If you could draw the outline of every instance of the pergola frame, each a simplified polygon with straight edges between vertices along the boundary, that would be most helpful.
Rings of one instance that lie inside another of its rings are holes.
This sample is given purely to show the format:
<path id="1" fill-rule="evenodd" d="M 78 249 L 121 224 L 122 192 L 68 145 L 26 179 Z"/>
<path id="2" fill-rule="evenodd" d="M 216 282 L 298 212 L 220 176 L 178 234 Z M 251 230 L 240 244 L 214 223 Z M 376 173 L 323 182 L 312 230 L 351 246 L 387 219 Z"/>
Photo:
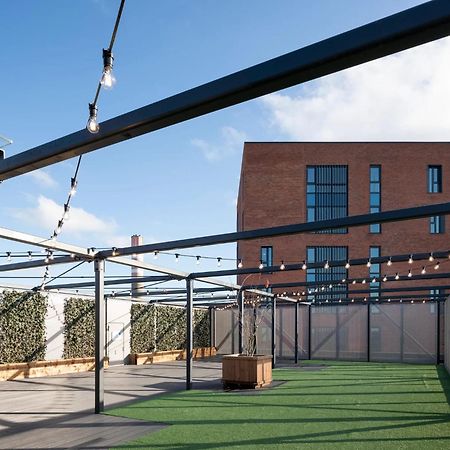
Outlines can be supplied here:
<path id="1" fill-rule="evenodd" d="M 159 129 L 273 92 L 450 35 L 450 3 L 446 0 L 434 0 L 273 59 L 107 121 L 100 124 L 100 132 L 94 136 L 82 130 L 0 161 L 0 181 L 4 180 Z M 441 215 L 450 213 L 450 203 L 440 204 L 319 222 L 284 226 L 155 244 L 129 247 L 119 249 L 120 257 L 112 257 L 112 251 L 96 252 L 0 228 L 0 237 L 65 252 L 95 263 L 95 310 L 96 314 L 95 335 L 95 413 L 101 413 L 104 408 L 104 382 L 103 367 L 105 354 L 104 339 L 104 265 L 106 261 L 153 271 L 178 279 L 186 279 L 187 339 L 186 388 L 190 389 L 192 385 L 192 317 L 194 280 L 238 290 L 239 318 L 243 317 L 244 298 L 241 286 L 196 274 L 192 274 L 127 259 L 122 256 L 179 248 L 209 245 L 243 240 L 308 232 L 340 227 L 348 227 Z M 276 300 L 275 295 L 252 289 L 253 293 L 272 298 L 272 339 L 273 363 L 275 363 L 275 342 Z M 242 327 L 240 333 L 240 349 L 242 345 Z M 26 263 L 19 263 L 23 269 Z"/>

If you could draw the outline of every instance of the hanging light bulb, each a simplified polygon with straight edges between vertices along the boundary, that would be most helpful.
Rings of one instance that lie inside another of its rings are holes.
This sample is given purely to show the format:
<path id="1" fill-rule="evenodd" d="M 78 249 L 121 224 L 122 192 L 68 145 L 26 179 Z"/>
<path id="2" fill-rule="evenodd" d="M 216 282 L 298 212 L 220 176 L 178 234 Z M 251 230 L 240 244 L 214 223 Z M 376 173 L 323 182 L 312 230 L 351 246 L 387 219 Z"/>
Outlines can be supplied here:
<path id="1" fill-rule="evenodd" d="M 414 263 L 413 262 L 413 258 L 412 253 L 409 257 L 408 262 L 410 264 Z"/>
<path id="2" fill-rule="evenodd" d="M 116 82 L 116 79 L 113 73 L 113 64 L 114 58 L 112 52 L 108 50 L 103 49 L 103 63 L 104 67 L 103 72 L 100 83 L 106 90 L 112 89 Z"/>
<path id="3" fill-rule="evenodd" d="M 112 256 L 117 256 L 118 253 L 117 248 L 118 247 L 112 247 Z"/>
<path id="4" fill-rule="evenodd" d="M 410 269 L 408 272 L 408 275 L 407 275 L 410 279 L 412 277 L 412 273 Z"/>
<path id="5" fill-rule="evenodd" d="M 426 271 L 425 266 L 423 266 L 421 272 L 422 275 L 426 274 Z"/>
<path id="6" fill-rule="evenodd" d="M 30 251 L 28 251 L 28 260 L 32 260 L 32 252 Z"/>
<path id="7" fill-rule="evenodd" d="M 243 266 L 243 264 L 242 259 L 239 259 L 238 266 L 237 266 L 240 270 Z"/>
<path id="8" fill-rule="evenodd" d="M 430 254 L 429 258 L 428 258 L 430 262 L 434 261 L 434 258 L 433 253 L 430 253 Z"/>
<path id="9" fill-rule="evenodd" d="M 376 281 L 376 277 L 373 277 L 372 282 L 372 283 L 376 283 L 377 279 Z"/>
<path id="10" fill-rule="evenodd" d="M 50 252 L 49 257 L 50 260 L 54 260 L 54 256 L 53 252 Z"/>
<path id="11" fill-rule="evenodd" d="M 70 218 L 69 209 L 70 211 L 70 206 L 68 204 L 64 204 L 64 211 L 63 218 L 64 220 L 68 220 Z"/>
<path id="12" fill-rule="evenodd" d="M 390 256 L 387 262 L 387 266 L 391 266 L 392 264 L 392 260 Z"/>
<path id="13" fill-rule="evenodd" d="M 364 278 L 362 281 L 362 284 L 365 284 L 366 282 L 366 281 Z"/>
<path id="14" fill-rule="evenodd" d="M 434 270 L 438 270 L 439 268 L 439 266 L 440 264 L 438 260 L 434 266 Z"/>
<path id="15" fill-rule="evenodd" d="M 155 260 L 158 259 L 159 252 L 158 251 L 154 251 L 154 258 Z"/>
<path id="16" fill-rule="evenodd" d="M 196 256 L 196 265 L 199 265 L 200 263 L 200 259 L 201 257 L 200 256 Z"/>
<path id="17" fill-rule="evenodd" d="M 177 252 L 175 255 L 175 262 L 178 263 L 179 261 L 179 256 L 180 256 Z"/>
<path id="18" fill-rule="evenodd" d="M 63 223 L 61 219 L 59 222 L 58 220 L 58 224 L 55 230 L 55 234 L 60 234 L 62 230 L 62 227 Z"/>
<path id="19" fill-rule="evenodd" d="M 76 194 L 77 185 L 77 181 L 76 179 L 72 177 L 71 180 L 71 188 L 68 195 L 73 196 Z"/>
<path id="20" fill-rule="evenodd" d="M 330 265 L 329 267 L 329 263 L 328 260 L 327 260 L 324 265 L 324 269 L 329 269 Z"/>
<path id="21" fill-rule="evenodd" d="M 350 264 L 349 259 L 345 265 L 345 269 L 349 269 L 350 268 Z"/>
<path id="22" fill-rule="evenodd" d="M 217 259 L 217 266 L 220 267 L 221 265 L 221 259 L 223 258 L 219 257 Z"/>
<path id="23" fill-rule="evenodd" d="M 47 254 L 44 260 L 45 263 L 48 263 L 49 262 L 49 258 L 48 254 Z"/>
<path id="24" fill-rule="evenodd" d="M 97 119 L 98 108 L 95 104 L 89 103 L 89 118 L 86 127 L 87 129 L 90 133 L 94 134 L 98 133 L 99 129 L 99 125 Z"/>
<path id="25" fill-rule="evenodd" d="M 352 284 L 356 284 L 356 280 L 354 280 L 353 279 Z"/>
<path id="26" fill-rule="evenodd" d="M 307 270 L 307 266 L 306 261 L 303 261 L 302 268 L 302 270 Z"/>
<path id="27" fill-rule="evenodd" d="M 399 273 L 397 272 L 395 276 L 395 280 L 399 280 Z"/>
<path id="28" fill-rule="evenodd" d="M 371 267 L 371 262 L 370 257 L 367 262 L 366 266 L 369 268 Z"/>
<path id="29" fill-rule="evenodd" d="M 6 252 L 7 257 L 7 261 L 10 262 L 11 260 L 11 252 Z"/>
<path id="30" fill-rule="evenodd" d="M 344 283 L 346 282 L 346 278 L 342 278 L 341 282 Z"/>
<path id="31" fill-rule="evenodd" d="M 283 260 L 281 261 L 280 270 L 285 270 L 285 265 Z"/>
<path id="32" fill-rule="evenodd" d="M 381 280 L 384 282 L 386 282 L 388 278 L 387 279 L 387 275 L 384 275 L 383 279 Z"/>

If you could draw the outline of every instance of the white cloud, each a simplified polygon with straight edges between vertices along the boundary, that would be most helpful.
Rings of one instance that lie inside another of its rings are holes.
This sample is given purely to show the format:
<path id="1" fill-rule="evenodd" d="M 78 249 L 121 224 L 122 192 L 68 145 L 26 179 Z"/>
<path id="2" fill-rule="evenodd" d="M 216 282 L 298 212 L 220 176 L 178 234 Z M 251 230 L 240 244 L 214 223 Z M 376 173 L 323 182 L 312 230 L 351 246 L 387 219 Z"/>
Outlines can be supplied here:
<path id="1" fill-rule="evenodd" d="M 242 147 L 246 137 L 245 133 L 237 130 L 230 126 L 225 126 L 221 128 L 222 143 L 218 144 L 212 144 L 202 139 L 198 139 L 198 138 L 191 140 L 191 144 L 201 150 L 206 159 L 211 162 L 218 161 L 230 156 L 236 153 Z"/>
<path id="2" fill-rule="evenodd" d="M 51 177 L 49 173 L 41 169 L 38 169 L 34 171 L 27 174 L 26 175 L 31 177 L 39 186 L 47 188 L 51 188 L 56 187 L 58 183 Z"/>
<path id="3" fill-rule="evenodd" d="M 117 245 L 124 242 L 124 237 L 116 234 L 118 226 L 113 219 L 102 219 L 87 211 L 82 208 L 71 207 L 69 220 L 65 221 L 63 228 L 62 236 L 66 236 L 72 239 L 82 240 L 87 245 L 101 245 L 113 242 Z M 27 224 L 35 226 L 45 231 L 50 235 L 63 214 L 63 207 L 51 199 L 42 195 L 36 199 L 37 204 L 35 207 L 23 208 L 12 211 L 13 216 Z"/>
<path id="4" fill-rule="evenodd" d="M 450 85 L 449 81 L 450 65 L 450 39 L 447 38 L 341 72 L 307 84 L 294 95 L 277 93 L 266 96 L 262 101 L 269 114 L 269 119 L 273 127 L 292 139 L 301 140 L 346 140 L 350 141 L 363 140 L 450 140 Z"/>

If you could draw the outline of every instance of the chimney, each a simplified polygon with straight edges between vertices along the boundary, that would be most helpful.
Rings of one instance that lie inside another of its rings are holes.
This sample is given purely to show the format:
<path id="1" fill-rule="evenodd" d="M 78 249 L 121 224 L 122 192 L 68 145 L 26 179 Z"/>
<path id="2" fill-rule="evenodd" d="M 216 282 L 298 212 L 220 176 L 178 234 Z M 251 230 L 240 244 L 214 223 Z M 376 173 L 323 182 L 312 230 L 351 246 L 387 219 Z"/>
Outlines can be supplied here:
<path id="1" fill-rule="evenodd" d="M 138 282 L 133 282 L 131 290 L 132 290 L 132 297 L 136 296 L 138 292 L 143 293 L 144 289 L 144 283 Z M 131 246 L 137 246 L 143 244 L 143 239 L 141 235 L 131 235 Z M 131 270 L 131 275 L 134 279 L 134 277 L 142 277 L 144 274 L 144 270 L 140 268 L 133 267 Z M 132 259 L 142 262 L 144 259 L 142 254 L 137 255 L 132 255 Z"/>

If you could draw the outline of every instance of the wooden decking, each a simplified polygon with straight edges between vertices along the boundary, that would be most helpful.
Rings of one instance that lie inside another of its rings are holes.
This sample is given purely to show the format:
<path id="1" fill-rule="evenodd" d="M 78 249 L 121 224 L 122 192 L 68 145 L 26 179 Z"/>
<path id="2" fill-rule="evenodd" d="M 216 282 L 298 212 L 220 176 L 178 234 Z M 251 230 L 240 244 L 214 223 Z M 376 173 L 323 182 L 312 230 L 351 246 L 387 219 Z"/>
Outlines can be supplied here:
<path id="1" fill-rule="evenodd" d="M 0 381 L 0 449 L 30 449 L 65 448 L 104 449 L 165 427 L 165 424 L 151 423 L 111 416 L 93 414 L 94 400 L 94 373 L 80 373 L 13 381 Z M 106 371 L 105 382 L 105 402 L 106 408 L 141 399 L 161 393 L 184 389 L 185 363 L 181 361 L 145 366 L 113 366 Z M 194 364 L 194 388 L 220 386 L 221 369 L 220 363 L 212 361 L 200 361 Z"/>

